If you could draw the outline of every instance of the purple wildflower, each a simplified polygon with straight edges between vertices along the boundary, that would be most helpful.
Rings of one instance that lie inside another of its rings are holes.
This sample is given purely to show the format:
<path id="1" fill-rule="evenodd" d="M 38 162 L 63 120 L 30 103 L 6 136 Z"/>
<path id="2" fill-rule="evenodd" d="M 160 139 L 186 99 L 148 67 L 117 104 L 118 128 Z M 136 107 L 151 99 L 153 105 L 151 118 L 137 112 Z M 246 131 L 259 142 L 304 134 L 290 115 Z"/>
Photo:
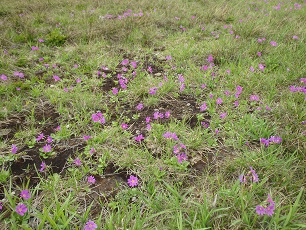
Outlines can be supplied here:
<path id="1" fill-rule="evenodd" d="M 106 123 L 105 122 L 105 118 L 101 112 L 97 112 L 96 114 L 92 114 L 92 120 L 95 122 L 100 122 L 102 124 Z"/>
<path id="2" fill-rule="evenodd" d="M 204 103 L 200 106 L 200 110 L 201 112 L 206 110 L 207 108 L 207 107 L 206 103 Z"/>
<path id="3" fill-rule="evenodd" d="M 41 168 L 40 167 L 39 171 L 42 172 L 45 170 L 46 166 L 45 162 L 42 162 L 40 166 Z"/>
<path id="4" fill-rule="evenodd" d="M 28 210 L 25 204 L 21 203 L 19 203 L 16 207 L 15 211 L 20 215 L 23 216 L 27 211 Z"/>
<path id="5" fill-rule="evenodd" d="M 265 67 L 265 65 L 260 63 L 258 66 L 261 71 L 264 71 Z"/>
<path id="6" fill-rule="evenodd" d="M 213 63 L 214 59 L 212 55 L 210 54 L 207 59 L 207 60 L 209 63 Z"/>
<path id="7" fill-rule="evenodd" d="M 55 75 L 54 74 L 53 78 L 55 82 L 56 82 L 61 80 L 59 76 Z"/>
<path id="8" fill-rule="evenodd" d="M 250 101 L 259 101 L 259 96 L 257 95 L 251 95 L 250 97 Z"/>
<path id="9" fill-rule="evenodd" d="M 224 119 L 227 115 L 227 113 L 222 113 L 220 116 L 221 119 Z"/>
<path id="10" fill-rule="evenodd" d="M 150 87 L 149 94 L 153 95 L 157 93 L 156 92 L 158 88 L 156 87 L 152 87 L 151 89 Z"/>
<path id="11" fill-rule="evenodd" d="M 142 110 L 143 108 L 143 104 L 141 103 L 139 103 L 136 108 L 138 109 L 136 110 Z"/>
<path id="12" fill-rule="evenodd" d="M 269 138 L 270 144 L 272 142 L 278 144 L 282 142 L 282 138 L 278 136 L 272 136 Z"/>
<path id="13" fill-rule="evenodd" d="M 183 161 L 187 161 L 187 159 L 188 159 L 186 154 L 184 153 L 180 154 L 177 155 L 178 163 L 182 163 Z"/>
<path id="14" fill-rule="evenodd" d="M 277 43 L 275 41 L 271 41 L 270 44 L 272 46 L 277 46 Z"/>
<path id="15" fill-rule="evenodd" d="M 8 79 L 6 75 L 2 74 L 1 74 L 0 78 L 2 79 L 0 80 L 6 81 Z"/>
<path id="16" fill-rule="evenodd" d="M 142 134 L 139 135 L 134 138 L 136 140 L 134 141 L 141 142 L 143 139 L 144 141 L 144 138 Z"/>
<path id="17" fill-rule="evenodd" d="M 12 144 L 11 148 L 11 152 L 12 154 L 16 154 L 18 150 L 18 147 L 16 145 Z"/>
<path id="18" fill-rule="evenodd" d="M 266 209 L 262 206 L 258 205 L 257 207 L 256 205 L 256 213 L 259 215 L 264 215 L 266 213 Z"/>
<path id="19" fill-rule="evenodd" d="M 82 164 L 80 159 L 78 158 L 77 157 L 74 161 L 74 164 L 77 166 L 81 166 Z"/>
<path id="20" fill-rule="evenodd" d="M 31 196 L 28 190 L 22 190 L 20 194 L 20 197 L 24 199 L 24 200 L 28 200 Z"/>
<path id="21" fill-rule="evenodd" d="M 97 229 L 97 226 L 95 222 L 90 220 L 91 221 L 88 221 L 84 227 L 84 230 L 93 230 Z"/>
<path id="22" fill-rule="evenodd" d="M 124 59 L 121 63 L 124 67 L 126 65 L 130 62 L 129 61 L 128 59 Z"/>
<path id="23" fill-rule="evenodd" d="M 48 143 L 52 143 L 53 140 L 51 136 L 48 136 L 47 141 Z"/>
<path id="24" fill-rule="evenodd" d="M 51 145 L 47 144 L 44 146 L 43 147 L 43 152 L 48 153 L 46 152 L 51 152 L 52 148 L 51 149 Z"/>
<path id="25" fill-rule="evenodd" d="M 265 214 L 269 216 L 272 216 L 274 213 L 274 209 L 275 209 L 274 205 L 270 205 L 266 207 L 265 210 Z"/>
<path id="26" fill-rule="evenodd" d="M 138 185 L 138 178 L 132 175 L 131 175 L 128 180 L 128 184 L 130 187 L 134 187 Z"/>
<path id="27" fill-rule="evenodd" d="M 89 152 L 91 156 L 95 151 L 95 149 L 93 148 L 91 148 Z"/>
<path id="28" fill-rule="evenodd" d="M 122 123 L 121 126 L 122 129 L 124 130 L 128 128 L 128 124 L 124 123 Z"/>
<path id="29" fill-rule="evenodd" d="M 172 60 L 172 56 L 168 55 L 167 57 L 166 55 L 166 60 Z"/>
<path id="30" fill-rule="evenodd" d="M 223 103 L 222 99 L 220 98 L 219 97 L 216 101 L 217 104 L 219 105 Z"/>
<path id="31" fill-rule="evenodd" d="M 94 184 L 96 182 L 96 178 L 95 180 L 94 176 L 89 176 L 87 180 L 89 182 L 87 183 Z"/>
<path id="32" fill-rule="evenodd" d="M 130 63 L 133 68 L 136 69 L 137 67 L 137 62 L 135 61 L 131 61 L 131 63 Z"/>

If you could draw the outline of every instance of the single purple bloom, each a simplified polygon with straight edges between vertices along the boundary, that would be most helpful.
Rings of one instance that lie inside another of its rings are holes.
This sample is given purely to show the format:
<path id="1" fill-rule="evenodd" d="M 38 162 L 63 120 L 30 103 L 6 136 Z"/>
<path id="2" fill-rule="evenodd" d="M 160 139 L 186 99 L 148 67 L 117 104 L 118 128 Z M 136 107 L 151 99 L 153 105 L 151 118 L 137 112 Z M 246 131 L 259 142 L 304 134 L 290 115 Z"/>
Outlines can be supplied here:
<path id="1" fill-rule="evenodd" d="M 24 199 L 24 200 L 28 200 L 31 196 L 28 190 L 22 190 L 20 194 L 20 197 Z"/>
<path id="2" fill-rule="evenodd" d="M 170 118 L 170 111 L 166 111 L 165 114 L 165 118 L 168 118 L 166 119 Z"/>
<path id="3" fill-rule="evenodd" d="M 265 65 L 260 63 L 258 66 L 261 71 L 264 71 L 265 67 Z"/>
<path id="4" fill-rule="evenodd" d="M 3 208 L 3 205 L 1 201 L 0 204 L 0 212 Z"/>
<path id="5" fill-rule="evenodd" d="M 61 80 L 59 76 L 55 75 L 54 74 L 53 78 L 55 82 L 56 82 Z"/>
<path id="6" fill-rule="evenodd" d="M 242 173 L 239 177 L 239 181 L 242 183 L 246 183 L 246 176 L 243 174 Z"/>
<path id="7" fill-rule="evenodd" d="M 37 40 L 41 43 L 45 42 L 44 41 L 44 40 L 40 38 L 40 39 Z"/>
<path id="8" fill-rule="evenodd" d="M 87 180 L 89 182 L 87 183 L 94 184 L 96 182 L 96 178 L 95 180 L 94 176 L 89 176 Z"/>
<path id="9" fill-rule="evenodd" d="M 97 226 L 95 222 L 93 221 L 88 221 L 84 227 L 84 230 L 93 230 L 97 229 Z"/>
<path id="10" fill-rule="evenodd" d="M 204 103 L 200 106 L 200 110 L 201 112 L 206 110 L 207 108 L 207 107 L 206 103 Z"/>
<path id="11" fill-rule="evenodd" d="M 264 138 L 260 138 L 260 143 L 266 145 L 264 146 L 268 147 L 270 142 L 269 141 L 269 140 Z"/>
<path id="12" fill-rule="evenodd" d="M 147 66 L 149 67 L 147 69 L 149 73 L 152 73 L 153 71 L 151 66 Z"/>
<path id="13" fill-rule="evenodd" d="M 230 91 L 227 90 L 223 93 L 227 96 L 231 95 L 230 94 Z"/>
<path id="14" fill-rule="evenodd" d="M 258 176 L 254 169 L 251 167 L 250 166 L 250 171 L 252 175 L 252 180 L 251 178 L 252 182 L 258 182 L 259 180 Z"/>
<path id="15" fill-rule="evenodd" d="M 217 104 L 219 105 L 223 103 L 222 99 L 220 98 L 219 97 L 216 101 Z"/>
<path id="16" fill-rule="evenodd" d="M 271 41 L 270 44 L 270 45 L 275 46 L 277 46 L 277 43 L 275 41 Z"/>
<path id="17" fill-rule="evenodd" d="M 32 46 L 31 48 L 33 52 L 34 51 L 38 50 L 40 49 L 36 46 Z"/>
<path id="18" fill-rule="evenodd" d="M 185 88 L 185 84 L 181 84 L 180 87 L 180 91 L 182 92 Z"/>
<path id="19" fill-rule="evenodd" d="M 89 152 L 91 156 L 95 151 L 95 149 L 93 148 L 91 148 Z"/>
<path id="20" fill-rule="evenodd" d="M 180 81 L 181 83 L 185 81 L 185 80 L 182 74 L 178 74 L 179 83 Z"/>
<path id="21" fill-rule="evenodd" d="M 158 119 L 160 114 L 159 114 L 158 110 L 157 112 L 154 112 L 153 117 L 153 119 L 157 120 Z"/>
<path id="22" fill-rule="evenodd" d="M 146 117 L 146 123 L 150 123 L 150 119 L 152 119 L 150 117 Z"/>
<path id="23" fill-rule="evenodd" d="M 74 164 L 77 166 L 81 166 L 81 164 L 82 164 L 80 159 L 78 158 L 77 157 L 74 161 Z"/>
<path id="24" fill-rule="evenodd" d="M 236 88 L 236 89 L 238 92 L 242 92 L 243 88 L 243 87 L 238 85 Z"/>
<path id="25" fill-rule="evenodd" d="M 257 52 L 257 54 L 259 57 L 263 55 L 262 54 L 261 52 Z"/>
<path id="26" fill-rule="evenodd" d="M 46 166 L 45 162 L 42 162 L 40 166 L 41 168 L 40 167 L 39 171 L 42 172 L 45 170 Z"/>
<path id="27" fill-rule="evenodd" d="M 124 123 L 122 123 L 121 126 L 122 129 L 124 130 L 128 128 L 128 124 Z"/>
<path id="28" fill-rule="evenodd" d="M 156 94 L 157 88 L 158 87 L 152 87 L 151 89 L 150 87 L 149 94 L 153 95 Z"/>
<path id="29" fill-rule="evenodd" d="M 207 60 L 209 63 L 213 63 L 214 59 L 212 55 L 210 54 L 207 59 Z"/>
<path id="30" fill-rule="evenodd" d="M 144 141 L 144 138 L 142 134 L 139 135 L 134 138 L 136 140 L 134 141 L 141 142 L 143 139 Z"/>
<path id="31" fill-rule="evenodd" d="M 21 203 L 19 203 L 16 207 L 15 211 L 19 214 L 19 215 L 24 216 L 24 215 L 27 211 L 28 210 L 25 204 Z"/>
<path id="32" fill-rule="evenodd" d="M 234 103 L 235 107 L 238 107 L 239 105 L 239 101 L 235 101 Z"/>
<path id="33" fill-rule="evenodd" d="M 147 131 L 150 131 L 152 128 L 150 123 L 149 122 L 146 126 Z"/>
<path id="34" fill-rule="evenodd" d="M 131 61 L 131 63 L 130 63 L 133 68 L 136 69 L 137 67 L 137 62 L 135 61 Z"/>
<path id="35" fill-rule="evenodd" d="M 77 80 L 76 78 L 76 83 L 80 83 L 82 81 L 79 77 Z"/>
<path id="36" fill-rule="evenodd" d="M 182 163 L 183 161 L 187 161 L 187 159 L 188 159 L 186 154 L 184 153 L 177 155 L 178 163 Z"/>
<path id="37" fill-rule="evenodd" d="M 256 212 L 258 215 L 262 215 L 266 214 L 266 209 L 263 207 L 259 205 L 257 206 L 256 207 Z"/>
<path id="38" fill-rule="evenodd" d="M 201 122 L 201 125 L 205 128 L 207 129 L 209 127 L 209 123 L 207 122 Z"/>
<path id="39" fill-rule="evenodd" d="M 255 70 L 253 66 L 251 66 L 250 69 L 251 72 L 254 72 Z"/>
<path id="40" fill-rule="evenodd" d="M 89 135 L 84 135 L 83 138 L 86 142 L 88 140 L 92 137 Z"/>
<path id="41" fill-rule="evenodd" d="M 131 175 L 128 180 L 128 184 L 130 187 L 134 187 L 138 185 L 138 178 L 132 175 Z"/>
<path id="42" fill-rule="evenodd" d="M 167 138 L 171 138 L 172 137 L 172 133 L 171 132 L 167 132 L 163 134 L 163 137 Z"/>
<path id="43" fill-rule="evenodd" d="M 166 56 L 166 60 L 172 60 L 172 56 L 171 55 L 167 55 L 169 56 Z"/>
<path id="44" fill-rule="evenodd" d="M 265 208 L 265 214 L 269 215 L 267 216 L 272 216 L 274 213 L 275 206 L 273 205 L 269 205 L 269 206 Z"/>
<path id="45" fill-rule="evenodd" d="M 11 151 L 12 154 L 16 154 L 18 150 L 18 147 L 16 145 L 12 144 Z"/>
<path id="46" fill-rule="evenodd" d="M 1 74 L 0 78 L 2 79 L 0 80 L 7 81 L 7 79 L 8 79 L 6 75 L 2 74 Z"/>
<path id="47" fill-rule="evenodd" d="M 221 119 L 224 119 L 227 115 L 227 113 L 222 113 L 220 116 Z"/>
<path id="48" fill-rule="evenodd" d="M 143 108 L 143 104 L 141 103 L 139 103 L 136 108 L 138 109 L 136 110 L 142 110 Z"/>
<path id="49" fill-rule="evenodd" d="M 129 61 L 128 59 L 124 59 L 121 63 L 124 67 L 126 65 L 130 62 Z"/>
<path id="50" fill-rule="evenodd" d="M 43 146 L 43 152 L 48 153 L 46 152 L 51 152 L 52 149 L 50 145 L 49 144 L 45 144 L 47 145 Z"/>
<path id="51" fill-rule="evenodd" d="M 118 88 L 113 88 L 112 91 L 113 94 L 116 95 L 118 94 Z"/>
<path id="52" fill-rule="evenodd" d="M 37 142 L 41 140 L 45 137 L 43 133 L 41 133 L 37 136 L 36 140 Z"/>
<path id="53" fill-rule="evenodd" d="M 48 136 L 47 141 L 48 143 L 52 143 L 53 140 L 51 136 Z"/>

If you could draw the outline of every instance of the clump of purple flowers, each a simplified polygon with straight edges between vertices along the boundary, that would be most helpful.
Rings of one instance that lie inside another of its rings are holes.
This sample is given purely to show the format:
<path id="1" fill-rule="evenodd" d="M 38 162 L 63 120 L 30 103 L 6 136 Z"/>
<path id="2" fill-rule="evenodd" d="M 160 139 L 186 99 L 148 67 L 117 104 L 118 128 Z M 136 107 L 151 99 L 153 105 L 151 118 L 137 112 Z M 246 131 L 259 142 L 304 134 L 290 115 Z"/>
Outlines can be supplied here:
<path id="1" fill-rule="evenodd" d="M 271 144 L 280 144 L 282 142 L 282 138 L 278 136 L 271 136 L 271 137 L 267 139 L 263 138 L 260 138 L 260 143 L 265 145 L 267 147 Z"/>
<path id="2" fill-rule="evenodd" d="M 248 180 L 252 183 L 260 181 L 259 180 L 259 179 L 258 175 L 252 167 L 250 167 L 250 171 L 246 174 L 247 175 L 241 174 L 239 177 L 240 182 L 244 184 L 245 184 L 249 181 Z"/>
<path id="3" fill-rule="evenodd" d="M 98 113 L 92 114 L 92 119 L 94 122 L 98 122 L 102 124 L 106 123 L 105 122 L 105 118 L 101 112 L 96 112 Z"/>
<path id="4" fill-rule="evenodd" d="M 275 203 L 272 199 L 269 193 L 268 196 L 268 197 L 266 201 L 267 205 L 266 206 L 262 206 L 260 205 L 256 206 L 256 213 L 259 215 L 265 215 L 272 216 L 274 213 L 275 207 Z"/>

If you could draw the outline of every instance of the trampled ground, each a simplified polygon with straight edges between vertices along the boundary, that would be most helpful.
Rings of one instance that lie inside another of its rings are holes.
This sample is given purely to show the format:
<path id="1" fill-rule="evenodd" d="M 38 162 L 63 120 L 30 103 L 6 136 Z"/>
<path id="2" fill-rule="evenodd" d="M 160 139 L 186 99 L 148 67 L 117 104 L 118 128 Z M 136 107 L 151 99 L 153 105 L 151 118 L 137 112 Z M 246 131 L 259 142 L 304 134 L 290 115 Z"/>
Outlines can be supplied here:
<path id="1" fill-rule="evenodd" d="M 305 55 L 306 1 L 162 1 L 113 1 L 51 0 L 46 2 L 18 1 L 5 1 L 0 7 L 1 56 L 0 63 L 0 165 L 0 229 L 301 229 L 306 228 L 305 176 L 306 74 Z"/>

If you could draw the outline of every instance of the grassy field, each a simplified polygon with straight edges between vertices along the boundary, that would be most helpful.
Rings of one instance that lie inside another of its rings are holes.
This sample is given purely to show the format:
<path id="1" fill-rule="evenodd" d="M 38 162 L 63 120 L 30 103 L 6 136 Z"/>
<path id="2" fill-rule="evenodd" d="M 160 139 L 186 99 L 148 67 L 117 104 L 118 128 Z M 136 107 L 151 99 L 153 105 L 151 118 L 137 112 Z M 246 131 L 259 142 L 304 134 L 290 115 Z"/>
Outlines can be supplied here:
<path id="1" fill-rule="evenodd" d="M 306 229 L 306 201 L 305 196 L 306 154 L 306 0 L 291 1 L 257 0 L 252 1 L 196 0 L 138 0 L 134 1 L 112 0 L 64 0 L 32 1 L 1 0 L 0 8 L 0 229 L 250 229 Z"/>

